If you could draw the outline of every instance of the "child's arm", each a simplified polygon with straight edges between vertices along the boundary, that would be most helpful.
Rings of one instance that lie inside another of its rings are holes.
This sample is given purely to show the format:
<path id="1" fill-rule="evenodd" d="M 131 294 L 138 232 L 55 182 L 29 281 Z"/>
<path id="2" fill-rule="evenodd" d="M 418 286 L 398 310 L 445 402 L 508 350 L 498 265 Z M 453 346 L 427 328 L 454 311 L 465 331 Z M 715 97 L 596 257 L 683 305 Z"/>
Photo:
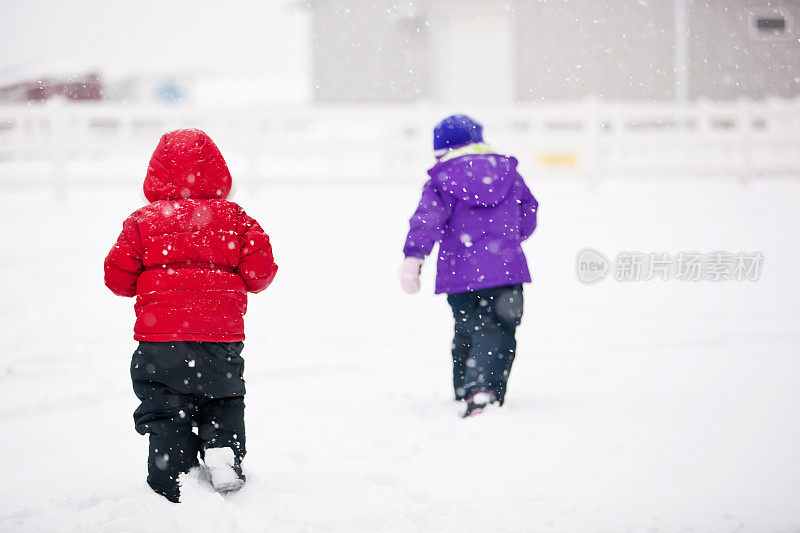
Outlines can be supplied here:
<path id="1" fill-rule="evenodd" d="M 521 217 L 520 230 L 522 240 L 529 238 L 533 233 L 537 224 L 537 218 L 538 202 L 533 195 L 525 183 L 521 175 L 518 179 L 521 187 L 519 199 Z"/>
<path id="2" fill-rule="evenodd" d="M 242 210 L 240 214 L 239 232 L 240 240 L 240 260 L 236 271 L 243 280 L 249 292 L 257 293 L 267 288 L 275 278 L 278 268 L 274 261 L 272 250 L 268 236 L 257 222 Z"/>
<path id="3" fill-rule="evenodd" d="M 419 205 L 410 220 L 410 227 L 403 250 L 406 257 L 415 257 L 421 260 L 431 253 L 434 244 L 442 239 L 443 231 L 452 210 L 452 206 L 449 201 L 445 203 L 437 192 L 431 179 L 424 185 Z"/>
<path id="4" fill-rule="evenodd" d="M 137 224 L 129 217 L 123 224 L 123 228 L 116 242 L 108 254 L 104 262 L 105 284 L 113 293 L 120 296 L 131 297 L 136 296 L 136 285 L 138 277 L 143 270 L 142 257 L 143 253 Z"/>

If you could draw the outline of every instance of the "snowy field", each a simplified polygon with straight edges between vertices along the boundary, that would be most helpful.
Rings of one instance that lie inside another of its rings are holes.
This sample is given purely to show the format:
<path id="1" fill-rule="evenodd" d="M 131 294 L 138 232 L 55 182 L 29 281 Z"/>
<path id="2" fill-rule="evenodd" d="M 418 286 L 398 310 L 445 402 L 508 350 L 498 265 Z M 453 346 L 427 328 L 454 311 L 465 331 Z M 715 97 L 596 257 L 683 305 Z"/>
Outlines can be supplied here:
<path id="1" fill-rule="evenodd" d="M 280 272 L 272 288 L 250 299 L 244 356 L 247 363 L 248 484 L 240 493 L 222 498 L 197 480 L 187 479 L 183 503 L 177 507 L 151 492 L 145 484 L 147 441 L 133 431 L 132 412 L 137 405 L 129 380 L 134 301 L 115 297 L 103 285 L 102 262 L 126 215 L 141 204 L 140 194 L 134 186 L 99 192 L 76 188 L 60 203 L 43 191 L 5 190 L 0 193 L 0 331 L 4 343 L 0 356 L 0 531 L 157 531 L 394 532 L 483 531 L 800 532 L 800 229 L 800 180 L 768 179 L 744 185 L 733 180 L 609 180 L 590 190 L 584 181 L 527 178 L 541 205 L 539 229 L 526 246 L 535 282 L 526 289 L 525 319 L 518 333 L 519 351 L 505 408 L 461 421 L 450 391 L 450 312 L 444 298 L 432 296 L 432 264 L 425 264 L 423 293 L 410 298 L 400 291 L 396 277 L 406 225 L 420 189 L 416 185 L 325 185 L 242 187 L 235 198 L 270 232 Z M 761 251 L 766 259 L 758 282 L 602 282 L 588 287 L 577 282 L 574 262 L 579 249 L 590 246 L 612 257 L 618 252 Z"/>

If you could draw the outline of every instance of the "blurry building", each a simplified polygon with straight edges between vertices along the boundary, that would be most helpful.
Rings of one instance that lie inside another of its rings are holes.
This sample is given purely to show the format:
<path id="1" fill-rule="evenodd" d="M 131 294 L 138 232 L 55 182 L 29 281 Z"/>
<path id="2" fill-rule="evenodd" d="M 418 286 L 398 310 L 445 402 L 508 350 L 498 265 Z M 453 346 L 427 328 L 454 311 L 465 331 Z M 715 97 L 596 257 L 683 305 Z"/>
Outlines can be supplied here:
<path id="1" fill-rule="evenodd" d="M 682 100 L 706 97 L 711 99 L 785 97 L 800 95 L 800 3 L 795 0 L 523 0 L 312 0 L 314 98 L 322 102 L 403 102 L 430 99 L 452 102 L 492 103 L 567 100 L 593 95 L 608 100 Z"/>
<path id="2" fill-rule="evenodd" d="M 22 81 L 0 86 L 0 102 L 36 102 L 45 101 L 55 98 L 63 98 L 67 100 L 103 100 L 104 87 L 99 75 L 91 72 L 91 74 L 70 76 L 63 78 L 45 78 Z"/>
<path id="3" fill-rule="evenodd" d="M 111 79 L 107 83 L 105 94 L 106 100 L 136 103 L 176 103 L 181 102 L 189 97 L 196 77 L 192 73 L 184 72 L 141 72 Z"/>

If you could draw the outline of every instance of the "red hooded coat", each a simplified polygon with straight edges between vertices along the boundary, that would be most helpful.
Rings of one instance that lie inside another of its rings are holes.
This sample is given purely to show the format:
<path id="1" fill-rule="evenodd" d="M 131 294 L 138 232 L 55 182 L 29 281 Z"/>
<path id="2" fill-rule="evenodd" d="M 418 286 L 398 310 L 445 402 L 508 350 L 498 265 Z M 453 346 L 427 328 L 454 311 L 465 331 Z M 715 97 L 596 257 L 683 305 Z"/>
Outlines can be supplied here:
<path id="1" fill-rule="evenodd" d="M 269 286 L 277 273 L 268 236 L 256 221 L 250 217 L 235 203 L 225 200 L 231 188 L 231 176 L 220 151 L 204 132 L 197 130 L 178 130 L 163 135 L 149 163 L 143 188 L 146 197 L 151 203 L 133 213 L 124 222 L 121 234 L 105 260 L 105 284 L 118 296 L 137 297 L 135 308 L 137 318 L 134 329 L 134 340 L 154 342 L 198 341 L 236 342 L 244 339 L 243 317 L 247 304 L 247 292 L 259 292 Z"/>

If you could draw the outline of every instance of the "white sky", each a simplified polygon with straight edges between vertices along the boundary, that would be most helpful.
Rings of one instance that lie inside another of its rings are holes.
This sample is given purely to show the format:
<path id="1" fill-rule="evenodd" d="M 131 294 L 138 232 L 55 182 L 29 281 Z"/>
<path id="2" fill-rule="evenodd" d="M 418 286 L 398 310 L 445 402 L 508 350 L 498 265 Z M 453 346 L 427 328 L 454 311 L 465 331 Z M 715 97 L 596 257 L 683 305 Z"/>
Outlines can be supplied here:
<path id="1" fill-rule="evenodd" d="M 20 76 L 39 76 L 54 72 L 63 73 L 95 69 L 111 77 L 137 73 L 197 72 L 227 76 L 253 76 L 292 86 L 310 85 L 310 12 L 299 3 L 288 0 L 230 0 L 218 1 L 196 0 L 0 0 L 0 83 L 13 81 Z"/>

